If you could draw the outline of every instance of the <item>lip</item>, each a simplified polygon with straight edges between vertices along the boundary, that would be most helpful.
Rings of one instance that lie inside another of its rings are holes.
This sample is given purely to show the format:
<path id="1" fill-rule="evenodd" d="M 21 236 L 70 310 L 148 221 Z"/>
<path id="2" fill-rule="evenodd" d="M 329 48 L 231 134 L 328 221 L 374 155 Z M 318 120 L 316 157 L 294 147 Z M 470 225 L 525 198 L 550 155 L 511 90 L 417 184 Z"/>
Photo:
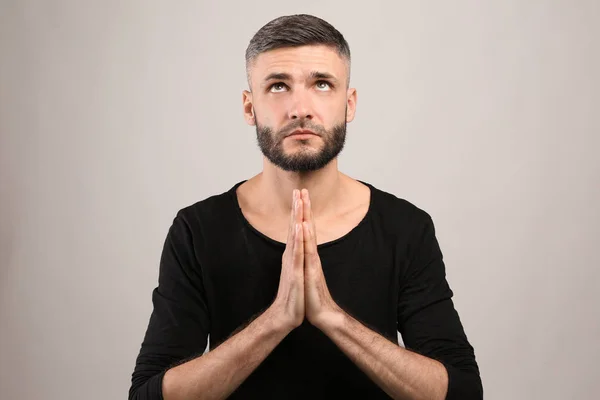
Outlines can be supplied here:
<path id="1" fill-rule="evenodd" d="M 316 133 L 310 130 L 304 129 L 298 129 L 294 131 L 289 135 L 287 136 L 298 136 L 298 138 L 304 137 L 317 136 Z"/>

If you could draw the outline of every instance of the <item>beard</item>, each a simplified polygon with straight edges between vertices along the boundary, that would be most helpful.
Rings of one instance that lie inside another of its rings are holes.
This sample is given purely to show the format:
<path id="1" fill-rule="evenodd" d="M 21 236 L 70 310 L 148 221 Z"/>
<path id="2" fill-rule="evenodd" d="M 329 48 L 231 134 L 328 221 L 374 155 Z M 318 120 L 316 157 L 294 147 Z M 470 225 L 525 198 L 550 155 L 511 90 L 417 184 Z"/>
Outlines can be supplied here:
<path id="1" fill-rule="evenodd" d="M 337 157 L 344 147 L 346 135 L 346 121 L 334 126 L 330 131 L 321 126 L 312 124 L 307 120 L 296 120 L 276 133 L 269 127 L 260 125 L 257 118 L 256 129 L 258 146 L 265 157 L 273 164 L 285 171 L 294 172 L 307 172 L 319 170 L 324 167 Z M 297 129 L 310 129 L 318 135 L 323 143 L 318 150 L 309 144 L 309 140 L 320 141 L 316 137 L 309 139 L 290 139 L 296 141 L 295 149 L 287 154 L 282 143 L 288 134 Z"/>

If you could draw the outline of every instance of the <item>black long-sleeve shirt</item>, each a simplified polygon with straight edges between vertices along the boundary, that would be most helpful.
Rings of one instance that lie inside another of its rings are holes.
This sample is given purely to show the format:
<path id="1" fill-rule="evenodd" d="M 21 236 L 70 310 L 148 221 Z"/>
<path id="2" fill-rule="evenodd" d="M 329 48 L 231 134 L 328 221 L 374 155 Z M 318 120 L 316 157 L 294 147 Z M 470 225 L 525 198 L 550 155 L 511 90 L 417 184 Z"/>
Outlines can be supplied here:
<path id="1" fill-rule="evenodd" d="M 236 190 L 243 180 L 224 193 L 209 197 L 179 211 L 168 233 L 161 256 L 158 285 L 152 293 L 153 309 L 132 377 L 129 399 L 150 400 L 162 399 L 162 381 L 165 371 L 175 365 L 203 354 L 210 336 L 210 351 L 267 308 L 274 300 L 277 292 L 285 243 L 273 240 L 254 228 L 244 217 L 239 206 Z M 341 308 L 368 327 L 397 344 L 399 331 L 407 349 L 439 361 L 447 368 L 449 379 L 447 399 L 481 399 L 483 390 L 473 348 L 468 341 L 452 300 L 453 293 L 446 280 L 445 267 L 432 220 L 428 213 L 405 200 L 360 181 L 371 189 L 370 204 L 366 215 L 357 226 L 341 238 L 317 246 L 327 284 L 333 298 Z M 258 399 L 353 398 L 376 399 L 389 397 L 338 348 L 323 332 L 306 322 L 288 334 L 229 398 L 234 399 Z"/>

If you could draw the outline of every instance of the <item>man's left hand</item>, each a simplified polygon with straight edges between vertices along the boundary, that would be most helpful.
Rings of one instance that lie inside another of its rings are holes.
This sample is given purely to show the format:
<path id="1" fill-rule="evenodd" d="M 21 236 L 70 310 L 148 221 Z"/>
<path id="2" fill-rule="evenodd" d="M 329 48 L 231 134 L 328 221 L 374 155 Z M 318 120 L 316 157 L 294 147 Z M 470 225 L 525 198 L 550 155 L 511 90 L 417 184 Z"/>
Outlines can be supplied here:
<path id="1" fill-rule="evenodd" d="M 327 286 L 320 259 L 317 250 L 317 246 L 316 229 L 308 191 L 302 188 L 301 194 L 303 202 L 303 207 L 304 267 L 305 315 L 309 322 L 319 328 L 337 316 L 341 310 L 331 296 Z"/>

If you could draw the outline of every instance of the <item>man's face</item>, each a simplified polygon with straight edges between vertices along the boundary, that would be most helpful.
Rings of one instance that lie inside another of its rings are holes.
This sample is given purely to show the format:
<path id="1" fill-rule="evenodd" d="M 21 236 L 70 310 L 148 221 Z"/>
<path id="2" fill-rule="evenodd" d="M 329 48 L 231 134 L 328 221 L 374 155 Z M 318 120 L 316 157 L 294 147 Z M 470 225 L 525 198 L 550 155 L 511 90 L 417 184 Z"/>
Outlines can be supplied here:
<path id="1" fill-rule="evenodd" d="M 346 61 L 340 57 L 334 49 L 324 46 L 303 46 L 301 47 L 277 49 L 260 54 L 250 68 L 250 77 L 252 93 L 245 92 L 245 109 L 248 117 L 253 114 L 256 127 L 258 145 L 262 152 L 273 164 L 286 171 L 303 172 L 321 169 L 340 154 L 345 142 L 346 124 L 354 117 L 355 91 L 347 88 L 348 67 Z M 316 134 L 303 138 L 291 134 L 298 129 L 311 131 Z M 348 105 L 352 115 L 348 115 Z"/>

